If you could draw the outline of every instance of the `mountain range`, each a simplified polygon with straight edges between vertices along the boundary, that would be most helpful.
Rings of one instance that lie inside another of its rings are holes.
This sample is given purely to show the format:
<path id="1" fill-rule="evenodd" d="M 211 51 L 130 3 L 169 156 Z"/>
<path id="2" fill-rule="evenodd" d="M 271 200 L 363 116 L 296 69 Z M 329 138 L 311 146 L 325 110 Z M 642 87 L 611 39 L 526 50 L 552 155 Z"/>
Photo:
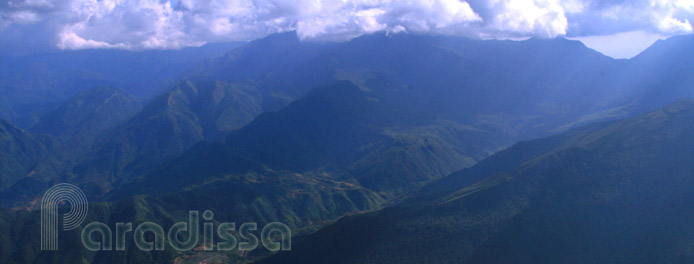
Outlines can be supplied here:
<path id="1" fill-rule="evenodd" d="M 132 51 L 105 49 L 71 50 L 28 55 L 0 57 L 0 118 L 6 119 L 25 129 L 35 125 L 40 117 L 72 97 L 85 90 L 100 86 L 110 86 L 115 87 L 141 98 L 148 98 L 162 93 L 183 76 L 193 65 L 224 54 L 231 49 L 246 44 L 243 42 L 207 44 L 201 47 L 186 48 L 179 50 L 162 50 Z"/>
<path id="2" fill-rule="evenodd" d="M 694 103 L 690 101 L 694 52 L 692 36 L 679 36 L 657 42 L 633 60 L 615 60 L 568 39 L 474 40 L 459 37 L 377 33 L 338 43 L 301 41 L 292 31 L 248 42 L 206 46 L 176 51 L 79 51 L 16 59 L 21 67 L 0 75 L 0 93 L 7 94 L 0 115 L 12 121 L 0 120 L 0 204 L 12 208 L 1 212 L 3 231 L 0 252 L 0 263 L 25 262 L 33 263 L 83 261 L 101 263 L 172 262 L 182 254 L 172 251 L 145 253 L 128 249 L 135 257 L 106 252 L 92 253 L 73 247 L 61 252 L 42 252 L 25 238 L 37 235 L 36 205 L 45 189 L 58 182 L 71 182 L 84 190 L 90 200 L 90 219 L 112 223 L 124 219 L 170 223 L 185 219 L 187 210 L 213 210 L 217 219 L 286 223 L 299 235 L 292 251 L 266 257 L 270 252 L 235 252 L 218 255 L 226 261 L 379 263 L 384 262 L 596 262 L 610 258 L 616 262 L 688 261 L 686 233 L 670 235 L 680 229 L 687 230 L 685 206 L 688 178 L 689 132 Z M 650 239 L 664 243 L 660 247 L 634 242 Z M 663 217 L 639 218 L 652 210 Z M 94 66 L 100 60 L 109 65 Z"/>
<path id="3" fill-rule="evenodd" d="M 291 251 L 279 254 L 262 263 L 380 263 L 387 262 L 410 263 L 576 263 L 599 262 L 622 263 L 680 263 L 691 262 L 692 221 L 694 216 L 689 209 L 693 196 L 694 181 L 690 159 L 694 151 L 694 145 L 687 139 L 694 129 L 694 100 L 676 102 L 664 108 L 634 118 L 584 127 L 553 137 L 519 143 L 494 155 L 474 166 L 432 183 L 409 197 L 402 203 L 379 211 L 345 218 L 305 239 Z"/>

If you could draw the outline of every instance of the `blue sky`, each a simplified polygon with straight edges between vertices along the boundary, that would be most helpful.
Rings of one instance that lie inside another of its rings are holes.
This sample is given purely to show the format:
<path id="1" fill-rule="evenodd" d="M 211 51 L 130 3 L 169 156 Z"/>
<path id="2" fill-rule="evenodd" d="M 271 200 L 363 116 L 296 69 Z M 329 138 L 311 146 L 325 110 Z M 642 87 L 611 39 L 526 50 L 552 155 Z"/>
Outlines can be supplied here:
<path id="1" fill-rule="evenodd" d="M 657 39 L 679 34 L 691 34 L 694 17 L 694 0 L 416 0 L 166 0 L 10 0 L 0 2 L 0 50 L 22 50 L 29 53 L 49 49 L 117 48 L 122 49 L 172 49 L 212 42 L 250 40 L 278 32 L 296 30 L 301 39 L 342 41 L 364 34 L 382 31 L 442 34 L 485 39 L 520 39 L 530 37 L 550 38 L 562 36 L 583 41 L 586 45 L 613 57 L 624 58 L 630 57 L 647 47 Z"/>
<path id="2" fill-rule="evenodd" d="M 582 41 L 585 45 L 606 55 L 618 59 L 626 59 L 634 57 L 650 46 L 656 41 L 660 39 L 666 39 L 668 36 L 661 35 L 656 33 L 650 33 L 643 31 L 632 31 L 606 35 L 571 38 Z"/>

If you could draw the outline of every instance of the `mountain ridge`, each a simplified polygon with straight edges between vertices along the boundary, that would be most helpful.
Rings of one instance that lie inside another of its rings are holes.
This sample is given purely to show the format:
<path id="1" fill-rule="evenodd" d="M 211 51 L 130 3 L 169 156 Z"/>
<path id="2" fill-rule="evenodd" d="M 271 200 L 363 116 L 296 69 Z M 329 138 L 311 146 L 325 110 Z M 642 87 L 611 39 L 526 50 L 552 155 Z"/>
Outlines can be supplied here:
<path id="1" fill-rule="evenodd" d="M 476 183 L 450 179 L 470 176 L 463 173 L 454 174 L 421 190 L 434 193 L 416 195 L 408 201 L 376 212 L 345 218 L 307 238 L 290 252 L 284 252 L 258 263 L 288 263 L 295 261 L 318 263 L 329 261 L 340 263 L 365 263 L 391 261 L 418 263 L 424 261 L 470 263 L 486 262 L 503 263 L 528 263 L 547 262 L 578 263 L 607 260 L 617 263 L 677 262 L 691 260 L 694 256 L 687 253 L 693 215 L 685 210 L 688 201 L 694 199 L 691 193 L 694 183 L 687 162 L 692 151 L 691 141 L 682 141 L 694 128 L 694 99 L 678 102 L 638 117 L 569 132 L 568 137 L 542 139 L 516 145 L 493 156 L 501 159 L 494 162 L 503 166 L 508 159 L 514 168 L 501 171 L 468 169 L 476 173 L 487 171 Z M 544 152 L 522 162 L 513 161 L 529 147 L 533 148 L 543 144 L 553 145 Z M 656 239 L 659 245 L 654 245 L 648 239 Z M 450 186 L 455 181 L 462 185 Z"/>

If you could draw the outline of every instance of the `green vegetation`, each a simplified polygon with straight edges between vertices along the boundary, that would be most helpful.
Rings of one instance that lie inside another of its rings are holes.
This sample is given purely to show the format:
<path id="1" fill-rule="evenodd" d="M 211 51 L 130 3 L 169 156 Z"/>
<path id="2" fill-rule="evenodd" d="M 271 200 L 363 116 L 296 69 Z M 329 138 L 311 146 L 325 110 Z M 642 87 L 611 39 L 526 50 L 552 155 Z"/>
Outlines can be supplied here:
<path id="1" fill-rule="evenodd" d="M 0 190 L 4 191 L 7 188 L 20 181 L 42 181 L 51 176 L 56 174 L 56 170 L 62 166 L 63 162 L 56 152 L 62 148 L 61 143 L 57 141 L 51 136 L 37 135 L 25 130 L 18 128 L 4 120 L 0 120 Z M 8 201 L 3 198 L 3 202 Z"/>
<path id="2" fill-rule="evenodd" d="M 491 157 L 477 165 L 429 185 L 403 203 L 375 212 L 346 218 L 311 235 L 290 252 L 282 253 L 261 263 L 480 263 L 576 263 L 599 262 L 622 263 L 658 263 L 691 262 L 694 258 L 691 252 L 693 214 L 691 209 L 694 165 L 691 161 L 694 151 L 694 142 L 688 138 L 694 131 L 694 101 L 683 101 L 632 119 L 578 129 L 556 137 L 520 143 Z"/>
<path id="3" fill-rule="evenodd" d="M 346 263 L 571 262 L 684 262 L 692 260 L 689 241 L 690 163 L 693 102 L 685 101 L 632 119 L 609 121 L 646 112 L 685 96 L 691 89 L 691 60 L 668 60 L 688 56 L 692 38 L 682 37 L 658 44 L 633 60 L 613 60 L 583 46 L 580 42 L 563 39 L 515 41 L 475 41 L 461 38 L 396 34 L 363 36 L 344 43 L 301 42 L 293 31 L 253 41 L 216 59 L 209 59 L 183 75 L 183 68 L 204 53 L 171 58 L 155 52 L 136 67 L 112 69 L 119 63 L 87 70 L 100 55 L 130 61 L 131 52 L 88 51 L 28 61 L 15 72 L 0 72 L 0 115 L 20 121 L 25 130 L 0 120 L 0 205 L 13 208 L 0 211 L 0 263 L 182 263 L 209 260 L 237 263 L 262 259 L 272 263 Z M 289 225 L 297 238 L 294 251 L 264 259 L 270 252 L 143 252 L 129 248 L 127 252 L 88 252 L 79 244 L 78 231 L 64 233 L 61 252 L 39 252 L 36 203 L 45 189 L 58 181 L 76 183 L 92 201 L 88 221 L 101 221 L 112 225 L 118 221 L 154 221 L 166 225 L 185 219 L 188 210 L 213 210 L 217 221 L 283 222 Z M 84 57 L 91 58 L 68 68 L 51 68 Z M 557 134 L 562 134 L 520 143 L 500 152 L 515 142 Z M 127 93 L 152 96 L 147 103 Z M 49 98 L 35 98 L 33 92 Z"/>
<path id="4" fill-rule="evenodd" d="M 197 82 L 184 81 L 168 92 L 156 98 L 146 106 L 138 114 L 105 133 L 87 157 L 79 162 L 71 171 L 73 175 L 73 181 L 92 181 L 102 189 L 98 194 L 103 194 L 104 190 L 110 189 L 111 184 L 118 181 L 124 181 L 148 171 L 161 162 L 181 154 L 199 141 L 214 139 L 224 133 L 242 126 L 261 112 L 260 101 L 253 93 L 253 87 L 245 84 L 214 82 Z"/>

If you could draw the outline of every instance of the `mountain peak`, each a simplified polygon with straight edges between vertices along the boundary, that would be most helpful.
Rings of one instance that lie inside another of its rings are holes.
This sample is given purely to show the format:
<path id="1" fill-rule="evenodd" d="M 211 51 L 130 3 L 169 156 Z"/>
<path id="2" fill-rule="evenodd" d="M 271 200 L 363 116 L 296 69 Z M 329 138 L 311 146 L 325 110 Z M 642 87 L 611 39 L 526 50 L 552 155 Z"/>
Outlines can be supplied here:
<path id="1" fill-rule="evenodd" d="M 97 86 L 81 92 L 68 100 L 64 103 L 40 118 L 39 121 L 31 130 L 38 133 L 44 133 L 59 136 L 72 136 L 88 134 L 94 135 L 99 132 L 112 127 L 123 121 L 134 114 L 140 109 L 140 104 L 137 99 L 123 90 L 108 86 Z"/>
<path id="2" fill-rule="evenodd" d="M 639 61 L 647 60 L 651 63 L 662 59 L 674 56 L 690 56 L 694 55 L 694 50 L 691 48 L 694 47 L 694 34 L 687 35 L 679 35 L 664 39 L 658 39 L 655 43 L 632 59 Z"/>

